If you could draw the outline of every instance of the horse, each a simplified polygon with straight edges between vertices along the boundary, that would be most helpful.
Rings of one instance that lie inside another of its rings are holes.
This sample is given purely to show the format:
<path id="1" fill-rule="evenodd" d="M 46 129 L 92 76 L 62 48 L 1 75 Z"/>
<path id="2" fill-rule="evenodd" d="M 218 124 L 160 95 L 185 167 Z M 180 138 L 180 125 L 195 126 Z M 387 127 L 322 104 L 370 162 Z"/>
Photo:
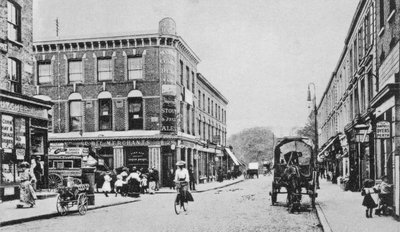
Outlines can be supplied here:
<path id="1" fill-rule="evenodd" d="M 281 181 L 283 182 L 283 186 L 287 189 L 287 203 L 288 211 L 292 214 L 295 210 L 299 211 L 300 210 L 301 202 L 301 177 L 300 172 L 298 166 L 294 165 L 288 165 L 285 169 L 283 173 Z"/>

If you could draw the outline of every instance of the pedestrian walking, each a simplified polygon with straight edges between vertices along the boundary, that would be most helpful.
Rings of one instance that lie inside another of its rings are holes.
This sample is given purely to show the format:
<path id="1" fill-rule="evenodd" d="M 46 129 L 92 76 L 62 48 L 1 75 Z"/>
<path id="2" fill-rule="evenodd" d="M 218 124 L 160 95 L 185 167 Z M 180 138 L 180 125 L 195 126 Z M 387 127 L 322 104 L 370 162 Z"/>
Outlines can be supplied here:
<path id="1" fill-rule="evenodd" d="M 154 173 L 155 179 L 156 177 L 155 184 L 155 191 L 159 191 L 159 172 L 155 167 L 154 165 L 152 168 L 152 169 Z"/>
<path id="2" fill-rule="evenodd" d="M 171 189 L 175 189 L 174 177 L 175 177 L 174 169 L 172 167 L 167 173 L 167 177 L 168 185 L 170 188 Z"/>
<path id="3" fill-rule="evenodd" d="M 33 173 L 35 177 L 36 182 L 35 183 L 35 190 L 41 190 L 42 186 L 41 175 L 42 177 L 43 170 L 41 166 L 40 160 L 40 156 L 37 156 L 35 160 L 35 167 L 33 167 Z"/>
<path id="4" fill-rule="evenodd" d="M 137 197 L 140 193 L 140 172 L 135 168 L 137 167 L 133 167 L 132 170 L 132 171 L 126 180 L 128 185 L 128 195 Z"/>
<path id="5" fill-rule="evenodd" d="M 372 210 L 378 206 L 371 195 L 375 193 L 373 186 L 375 181 L 368 179 L 364 181 L 363 187 L 361 193 L 362 197 L 363 195 L 364 197 L 362 204 L 362 205 L 366 207 L 366 217 L 368 218 L 372 218 Z"/>
<path id="6" fill-rule="evenodd" d="M 128 193 L 128 184 L 127 180 L 128 174 L 129 169 L 127 167 L 123 167 L 122 170 L 123 170 L 120 175 L 122 176 L 123 185 L 122 186 L 121 191 L 121 195 L 124 197 L 126 197 Z"/>
<path id="7" fill-rule="evenodd" d="M 153 169 L 150 169 L 149 172 L 148 180 L 149 188 L 149 192 L 150 194 L 154 194 L 156 189 L 156 181 L 157 179 L 155 175 L 156 175 Z"/>
<path id="8" fill-rule="evenodd" d="M 219 182 L 223 182 L 223 172 L 221 167 L 219 167 L 217 174 L 217 181 Z"/>
<path id="9" fill-rule="evenodd" d="M 111 172 L 109 171 L 107 171 L 104 176 L 104 182 L 102 186 L 102 190 L 104 193 L 106 197 L 108 197 L 108 193 L 111 192 L 111 183 L 112 179 L 110 175 L 111 175 Z"/>
<path id="10" fill-rule="evenodd" d="M 117 180 L 116 180 L 114 185 L 115 187 L 115 197 L 117 197 L 118 193 L 122 195 L 122 192 L 121 192 L 123 184 L 124 183 L 122 179 L 122 177 L 119 173 L 119 175 L 117 175 Z"/>
<path id="11" fill-rule="evenodd" d="M 189 171 L 188 169 L 189 173 L 189 186 L 190 190 L 196 190 L 195 187 L 195 180 L 194 173 L 192 165 L 189 165 Z"/>
<path id="12" fill-rule="evenodd" d="M 148 181 L 147 176 L 146 174 L 142 174 L 141 182 L 140 183 L 141 189 L 141 193 L 143 194 L 148 193 Z"/>
<path id="13" fill-rule="evenodd" d="M 32 185 L 32 183 L 34 180 L 34 174 L 30 171 L 29 167 L 29 163 L 24 161 L 20 165 L 23 171 L 19 176 L 20 182 L 20 204 L 17 204 L 17 208 L 22 208 L 25 206 L 32 207 L 35 205 L 36 195 Z"/>

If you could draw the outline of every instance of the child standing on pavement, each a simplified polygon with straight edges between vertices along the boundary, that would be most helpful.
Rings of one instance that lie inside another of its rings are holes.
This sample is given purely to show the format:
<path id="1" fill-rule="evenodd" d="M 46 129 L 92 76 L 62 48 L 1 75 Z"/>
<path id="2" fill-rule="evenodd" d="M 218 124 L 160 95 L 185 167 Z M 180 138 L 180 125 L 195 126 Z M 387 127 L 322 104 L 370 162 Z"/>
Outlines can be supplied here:
<path id="1" fill-rule="evenodd" d="M 369 179 L 367 179 L 364 181 L 364 185 L 362 189 L 361 194 L 364 198 L 362 204 L 364 206 L 367 208 L 366 211 L 366 217 L 368 218 L 372 218 L 372 212 L 373 208 L 376 208 L 377 206 L 376 202 L 374 200 L 371 195 L 375 193 L 373 186 L 374 185 L 374 181 Z"/>
<path id="2" fill-rule="evenodd" d="M 122 175 L 118 174 L 120 175 L 117 175 L 117 180 L 114 185 L 115 185 L 115 196 L 116 198 L 119 192 L 122 195 L 121 191 L 123 184 L 124 183 L 122 179 Z"/>

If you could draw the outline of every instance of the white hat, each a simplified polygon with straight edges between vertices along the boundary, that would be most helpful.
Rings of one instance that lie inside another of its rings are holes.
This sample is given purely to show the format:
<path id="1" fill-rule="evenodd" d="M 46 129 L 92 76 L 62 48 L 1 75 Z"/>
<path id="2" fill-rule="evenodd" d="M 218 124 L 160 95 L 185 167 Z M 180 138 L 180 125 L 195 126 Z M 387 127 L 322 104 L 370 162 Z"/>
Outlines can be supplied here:
<path id="1" fill-rule="evenodd" d="M 177 162 L 176 165 L 178 166 L 182 166 L 186 164 L 184 161 L 181 160 Z"/>

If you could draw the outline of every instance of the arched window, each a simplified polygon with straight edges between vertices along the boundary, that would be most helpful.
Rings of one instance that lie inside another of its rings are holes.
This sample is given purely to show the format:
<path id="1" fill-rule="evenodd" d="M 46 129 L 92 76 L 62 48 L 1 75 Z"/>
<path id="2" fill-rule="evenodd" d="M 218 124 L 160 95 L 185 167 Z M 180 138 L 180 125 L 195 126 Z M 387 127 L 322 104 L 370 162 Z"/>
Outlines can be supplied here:
<path id="1" fill-rule="evenodd" d="M 140 91 L 136 90 L 132 90 L 128 95 L 128 116 L 129 130 L 143 130 L 143 99 L 142 94 Z"/>
<path id="2" fill-rule="evenodd" d="M 83 126 L 83 118 L 82 120 L 83 114 L 82 99 L 81 95 L 77 93 L 74 93 L 70 95 L 68 99 L 69 103 L 69 130 L 72 131 L 78 131 L 82 130 Z"/>
<path id="3" fill-rule="evenodd" d="M 99 130 L 112 130 L 112 97 L 110 92 L 103 91 L 105 92 L 101 92 L 98 96 L 99 102 Z"/>

